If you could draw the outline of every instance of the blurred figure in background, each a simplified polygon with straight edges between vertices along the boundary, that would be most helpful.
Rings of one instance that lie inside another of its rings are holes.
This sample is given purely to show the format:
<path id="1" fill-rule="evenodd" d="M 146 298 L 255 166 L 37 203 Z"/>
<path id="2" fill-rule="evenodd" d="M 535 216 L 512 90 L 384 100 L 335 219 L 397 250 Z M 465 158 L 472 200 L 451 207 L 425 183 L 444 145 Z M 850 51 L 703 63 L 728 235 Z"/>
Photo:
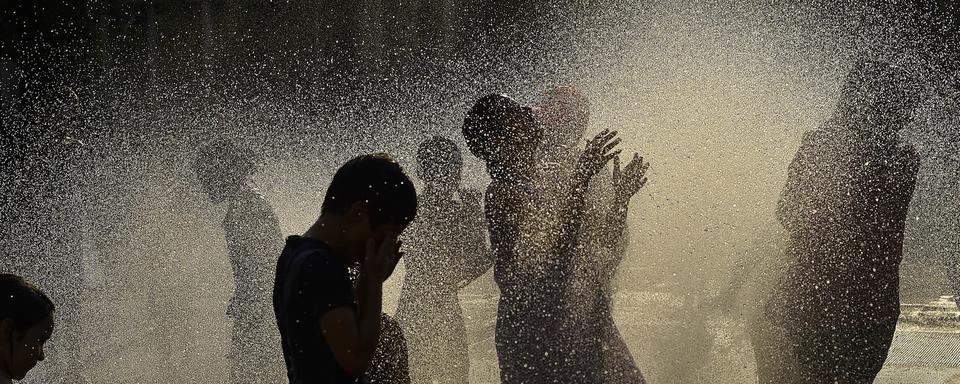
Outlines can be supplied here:
<path id="1" fill-rule="evenodd" d="M 860 61 L 846 77 L 835 116 L 817 130 L 806 133 L 792 163 L 777 211 L 779 220 L 790 236 L 787 253 L 792 263 L 767 302 L 762 329 L 755 334 L 755 347 L 761 383 L 871 383 L 885 361 L 899 314 L 899 267 L 902 255 L 905 220 L 920 162 L 912 146 L 900 142 L 897 135 L 909 122 L 918 100 L 912 83 L 902 71 L 885 63 Z"/>
<path id="2" fill-rule="evenodd" d="M 229 354 L 232 383 L 275 383 L 281 381 L 283 368 L 279 337 L 271 304 L 271 294 L 273 287 L 274 266 L 282 247 L 282 237 L 278 221 L 270 205 L 250 184 L 249 178 L 257 171 L 256 154 L 229 141 L 218 141 L 203 147 L 195 158 L 194 167 L 203 190 L 214 204 L 226 203 L 227 209 L 222 223 L 236 287 L 228 307 L 227 314 L 233 321 L 232 348 Z"/>
<path id="3" fill-rule="evenodd" d="M 414 383 L 468 383 L 469 366 L 467 336 L 458 291 L 491 268 L 493 261 L 485 241 L 485 230 L 478 193 L 460 189 L 463 163 L 460 150 L 453 141 L 436 135 L 420 145 L 417 155 L 417 173 L 424 185 L 424 191 L 419 195 L 421 205 L 418 218 L 411 227 L 405 243 L 409 248 L 405 255 L 405 276 L 397 311 L 397 318 L 404 329 L 410 352 L 411 377 Z"/>
<path id="4" fill-rule="evenodd" d="M 574 335 L 578 344 L 573 362 L 580 365 L 577 380 L 600 380 L 605 383 L 643 383 L 643 377 L 613 320 L 611 303 L 616 272 L 625 254 L 627 242 L 626 219 L 630 199 L 646 182 L 645 173 L 649 165 L 636 154 L 631 162 L 621 171 L 618 158 L 614 157 L 614 168 L 596 175 L 589 184 L 583 216 L 584 223 L 580 235 L 572 275 L 566 277 L 570 282 L 565 300 L 568 310 L 567 331 Z M 539 235 L 556 236 L 563 197 L 581 151 L 578 146 L 589 124 L 590 100 L 576 87 L 560 86 L 547 91 L 534 110 L 536 116 L 544 131 L 538 175 L 539 205 L 544 217 L 554 221 Z"/>

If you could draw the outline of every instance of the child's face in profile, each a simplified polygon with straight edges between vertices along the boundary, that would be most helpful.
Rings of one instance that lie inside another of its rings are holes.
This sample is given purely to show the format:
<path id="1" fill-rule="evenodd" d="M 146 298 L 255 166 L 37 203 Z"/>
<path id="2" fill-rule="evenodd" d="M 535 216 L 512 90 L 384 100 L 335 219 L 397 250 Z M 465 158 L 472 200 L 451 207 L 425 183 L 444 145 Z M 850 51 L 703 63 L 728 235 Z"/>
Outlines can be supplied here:
<path id="1" fill-rule="evenodd" d="M 52 316 L 49 316 L 32 327 L 21 333 L 14 331 L 9 340 L 12 344 L 9 348 L 12 354 L 9 358 L 7 365 L 10 371 L 10 377 L 15 380 L 22 380 L 31 369 L 40 361 L 44 361 L 44 347 L 45 343 L 50 337 L 53 331 L 54 323 Z"/>

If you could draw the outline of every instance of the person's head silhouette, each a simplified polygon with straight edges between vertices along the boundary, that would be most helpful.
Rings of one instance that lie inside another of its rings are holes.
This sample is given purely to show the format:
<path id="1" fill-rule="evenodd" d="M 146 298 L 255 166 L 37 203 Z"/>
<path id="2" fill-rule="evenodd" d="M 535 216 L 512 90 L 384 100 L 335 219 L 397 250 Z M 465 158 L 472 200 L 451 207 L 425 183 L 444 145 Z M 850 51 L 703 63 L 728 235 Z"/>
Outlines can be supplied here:
<path id="1" fill-rule="evenodd" d="M 209 197 L 212 202 L 219 203 L 236 196 L 246 187 L 246 179 L 257 172 L 256 154 L 252 151 L 227 140 L 219 140 L 206 145 L 200 149 L 193 162 L 193 167 L 198 177 L 202 189 Z"/>
<path id="2" fill-rule="evenodd" d="M 590 113 L 590 102 L 586 95 L 576 88 L 571 86 L 557 86 L 544 93 L 536 106 L 535 113 L 544 130 L 544 148 L 548 151 L 572 148 L 580 141 L 588 126 Z"/>
<path id="3" fill-rule="evenodd" d="M 490 94 L 479 99 L 469 111 L 465 119 L 462 131 L 471 152 L 485 162 L 491 175 L 494 179 L 506 177 L 510 175 L 523 175 L 532 168 L 537 148 L 542 138 L 542 129 L 535 121 L 531 109 L 504 95 L 498 94 Z"/>
<path id="4" fill-rule="evenodd" d="M 850 125 L 859 130 L 882 136 L 894 134 L 908 122 L 919 101 L 918 83 L 903 69 L 884 62 L 862 60 L 857 62 L 847 75 L 841 90 L 838 111 L 842 118 L 863 123 Z"/>
<path id="5" fill-rule="evenodd" d="M 44 344 L 51 336 L 54 326 L 54 304 L 42 291 L 18 276 L 10 274 L 0 274 L 0 375 L 12 380 L 22 380 L 37 363 L 44 360 Z"/>

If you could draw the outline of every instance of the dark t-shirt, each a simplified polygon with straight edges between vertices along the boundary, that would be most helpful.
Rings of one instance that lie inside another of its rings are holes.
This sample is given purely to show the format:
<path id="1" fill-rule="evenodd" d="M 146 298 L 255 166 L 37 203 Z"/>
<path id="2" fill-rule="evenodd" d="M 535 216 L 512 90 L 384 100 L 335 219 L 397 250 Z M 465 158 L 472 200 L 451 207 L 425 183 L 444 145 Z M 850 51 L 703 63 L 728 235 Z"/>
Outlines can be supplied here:
<path id="1" fill-rule="evenodd" d="M 282 346 L 290 384 L 332 383 L 359 383 L 358 379 L 349 376 L 339 365 L 321 333 L 319 320 L 322 315 L 331 309 L 342 306 L 356 307 L 355 296 L 347 267 L 336 258 L 325 244 L 319 240 L 290 235 L 278 262 L 273 296 L 274 308 L 282 340 Z"/>

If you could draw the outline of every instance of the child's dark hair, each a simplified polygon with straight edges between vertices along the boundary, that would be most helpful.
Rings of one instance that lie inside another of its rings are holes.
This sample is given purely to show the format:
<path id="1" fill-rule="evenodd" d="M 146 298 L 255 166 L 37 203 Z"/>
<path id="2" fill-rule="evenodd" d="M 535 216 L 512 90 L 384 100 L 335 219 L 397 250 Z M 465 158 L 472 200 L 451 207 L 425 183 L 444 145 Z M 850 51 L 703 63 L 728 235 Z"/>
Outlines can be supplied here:
<path id="1" fill-rule="evenodd" d="M 371 226 L 388 223 L 406 226 L 414 219 L 417 209 L 417 198 L 416 191 L 410 179 L 399 164 L 387 154 L 377 153 L 355 157 L 340 167 L 334 176 L 327 190 L 323 203 L 321 213 L 345 214 L 351 205 L 359 201 L 366 201 L 369 205 Z"/>
<path id="2" fill-rule="evenodd" d="M 541 132 L 519 132 L 507 122 L 512 115 L 522 112 L 524 108 L 521 104 L 509 97 L 501 94 L 489 94 L 479 99 L 468 112 L 463 125 L 462 131 L 468 147 L 472 154 L 484 161 L 489 163 L 501 140 L 514 137 L 524 137 L 539 140 Z"/>
<path id="3" fill-rule="evenodd" d="M 55 308 L 53 302 L 38 288 L 17 275 L 2 273 L 0 278 L 0 319 L 12 319 L 14 323 L 14 330 L 23 331 L 34 326 L 51 315 Z"/>
<path id="4" fill-rule="evenodd" d="M 418 169 L 422 178 L 435 178 L 435 175 L 447 174 L 451 170 L 458 174 L 462 169 L 462 157 L 459 148 L 456 143 L 449 139 L 439 136 L 435 136 L 420 144 L 417 154 Z"/>

